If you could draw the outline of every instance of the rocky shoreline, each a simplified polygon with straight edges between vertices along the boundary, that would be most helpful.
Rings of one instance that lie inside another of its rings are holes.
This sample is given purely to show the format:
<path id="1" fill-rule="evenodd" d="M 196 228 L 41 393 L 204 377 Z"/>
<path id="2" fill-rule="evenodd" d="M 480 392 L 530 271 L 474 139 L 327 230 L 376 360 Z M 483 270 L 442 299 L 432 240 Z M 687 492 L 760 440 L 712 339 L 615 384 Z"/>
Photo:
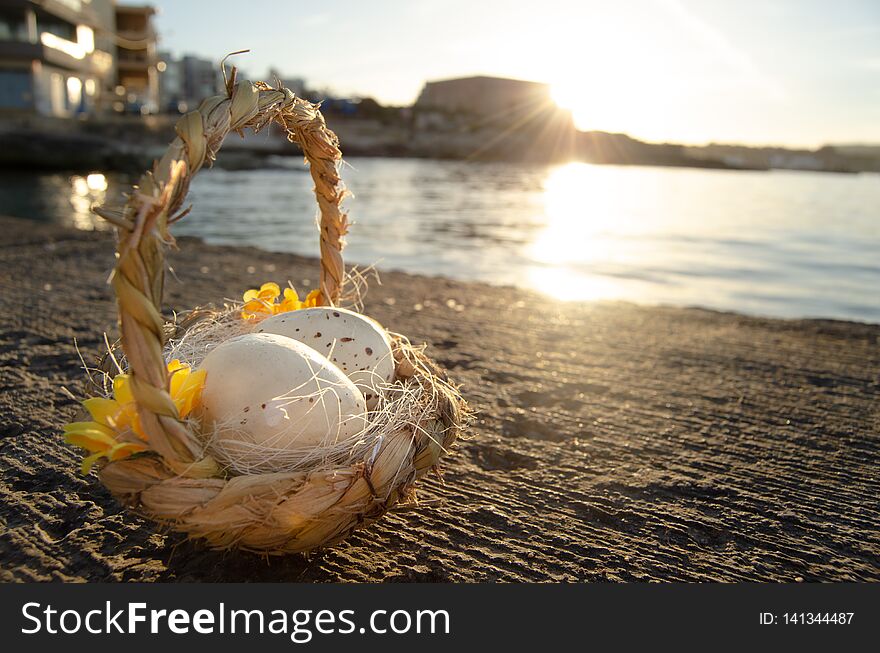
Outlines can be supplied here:
<path id="1" fill-rule="evenodd" d="M 558 149 L 538 145 L 528 134 L 507 134 L 489 126 L 475 130 L 457 129 L 436 132 L 415 130 L 404 124 L 331 116 L 329 122 L 340 138 L 347 156 L 430 158 L 444 160 L 466 160 L 560 162 L 581 158 L 602 164 L 639 165 L 728 169 L 768 169 L 764 167 L 728 164 L 716 158 L 686 155 L 681 146 L 643 143 L 622 135 L 596 133 L 572 135 L 566 148 Z M 174 135 L 174 122 L 178 117 L 164 115 L 148 117 L 118 116 L 99 120 L 35 119 L 28 117 L 0 120 L 0 167 L 49 171 L 106 172 L 140 173 L 161 156 Z M 270 127 L 264 133 L 228 137 L 215 165 L 228 169 L 252 169 L 272 167 L 276 156 L 302 157 L 300 150 L 279 133 L 277 127 Z M 578 153 L 581 149 L 594 155 L 581 157 Z"/>

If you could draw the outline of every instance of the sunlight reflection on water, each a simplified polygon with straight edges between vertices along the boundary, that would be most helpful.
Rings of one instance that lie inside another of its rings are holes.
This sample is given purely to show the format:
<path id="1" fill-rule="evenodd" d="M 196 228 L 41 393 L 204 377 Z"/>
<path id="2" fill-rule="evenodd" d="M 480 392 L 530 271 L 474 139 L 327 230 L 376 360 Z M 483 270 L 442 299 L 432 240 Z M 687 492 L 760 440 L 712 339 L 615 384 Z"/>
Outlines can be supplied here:
<path id="1" fill-rule="evenodd" d="M 394 269 L 532 288 L 564 300 L 606 299 L 699 306 L 786 317 L 821 316 L 880 322 L 880 176 L 784 172 L 744 172 L 666 168 L 600 166 L 578 163 L 556 166 L 354 158 L 343 174 L 354 196 L 346 202 L 353 221 L 346 261 Z M 270 250 L 315 255 L 318 247 L 310 177 L 294 159 L 285 159 L 279 169 L 245 171 L 209 170 L 196 177 L 189 199 L 195 208 L 177 227 L 176 233 L 201 236 L 214 243 L 255 245 Z M 49 220 L 88 229 L 102 226 L 87 210 L 92 202 L 118 199 L 126 181 L 114 176 L 20 175 L 0 182 L 0 212 Z"/>
<path id="2" fill-rule="evenodd" d="M 87 230 L 108 228 L 108 223 L 95 215 L 91 210 L 92 206 L 105 204 L 108 181 L 105 175 L 100 173 L 93 173 L 85 176 L 75 175 L 70 177 L 71 191 L 69 201 L 72 208 L 71 218 L 72 226 L 81 229 Z"/>

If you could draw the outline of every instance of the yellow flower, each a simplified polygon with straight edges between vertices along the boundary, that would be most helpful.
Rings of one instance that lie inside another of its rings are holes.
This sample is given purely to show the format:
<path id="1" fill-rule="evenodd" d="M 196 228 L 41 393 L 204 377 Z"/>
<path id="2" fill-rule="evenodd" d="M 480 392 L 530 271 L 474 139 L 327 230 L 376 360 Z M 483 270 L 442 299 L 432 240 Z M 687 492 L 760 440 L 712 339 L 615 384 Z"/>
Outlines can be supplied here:
<path id="1" fill-rule="evenodd" d="M 268 316 L 273 315 L 275 306 L 274 301 L 281 293 L 279 286 L 273 282 L 269 282 L 263 284 L 259 290 L 255 289 L 250 289 L 244 293 L 243 298 L 244 304 L 241 314 L 244 319 L 256 319 L 259 315 Z"/>
<path id="2" fill-rule="evenodd" d="M 146 450 L 146 445 L 137 442 L 121 441 L 116 437 L 132 432 L 139 438 L 146 441 L 147 437 L 143 430 L 131 386 L 131 375 L 121 374 L 113 378 L 113 398 L 91 398 L 82 402 L 94 421 L 70 423 L 64 427 L 65 439 L 68 443 L 84 448 L 92 454 L 83 460 L 82 471 L 85 475 L 98 459 L 105 457 L 112 462 Z M 179 418 L 183 419 L 190 413 L 197 402 L 207 374 L 204 370 L 193 372 L 189 366 L 176 359 L 168 363 L 169 391 L 178 413 Z"/>
<path id="3" fill-rule="evenodd" d="M 314 289 L 308 293 L 306 298 L 303 302 L 303 308 L 307 308 L 314 307 L 318 306 L 319 301 L 321 298 L 321 293 L 320 289 Z"/>
<path id="4" fill-rule="evenodd" d="M 298 294 L 294 288 L 285 288 L 283 294 L 283 299 L 275 308 L 275 314 L 295 310 L 302 308 L 302 303 L 299 299 Z"/>
<path id="5" fill-rule="evenodd" d="M 198 404 L 207 374 L 205 370 L 192 371 L 190 366 L 175 359 L 168 364 L 168 370 L 171 375 L 169 391 L 181 419 L 186 418 Z"/>
<path id="6" fill-rule="evenodd" d="M 283 297 L 279 303 L 274 302 L 282 293 L 278 285 L 272 282 L 262 284 L 261 289 L 251 289 L 244 293 L 243 298 L 244 303 L 241 313 L 242 318 L 246 320 L 262 319 L 275 314 L 317 306 L 321 295 L 319 289 L 310 291 L 304 300 L 300 300 L 296 290 L 292 288 L 284 288 Z"/>
<path id="7" fill-rule="evenodd" d="M 320 290 L 316 289 L 309 292 L 304 301 L 300 301 L 296 290 L 292 288 L 285 288 L 282 301 L 275 306 L 275 314 L 317 306 L 320 295 Z"/>

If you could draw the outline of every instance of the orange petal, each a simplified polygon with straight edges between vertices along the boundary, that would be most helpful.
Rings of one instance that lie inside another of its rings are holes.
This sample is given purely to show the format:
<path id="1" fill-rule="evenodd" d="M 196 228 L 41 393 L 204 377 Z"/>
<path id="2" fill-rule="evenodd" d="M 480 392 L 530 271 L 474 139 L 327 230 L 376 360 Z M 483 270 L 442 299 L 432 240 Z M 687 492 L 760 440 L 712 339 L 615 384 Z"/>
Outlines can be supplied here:
<path id="1" fill-rule="evenodd" d="M 181 387 L 186 379 L 190 374 L 190 369 L 189 365 L 184 367 L 179 367 L 172 372 L 169 383 L 169 391 L 173 399 L 179 392 Z"/>
<path id="2" fill-rule="evenodd" d="M 167 369 L 169 373 L 173 373 L 179 370 L 185 369 L 189 369 L 190 365 L 186 363 L 182 363 L 179 359 L 172 359 L 167 365 Z"/>
<path id="3" fill-rule="evenodd" d="M 256 289 L 249 289 L 244 293 L 243 298 L 243 302 L 248 302 L 255 299 L 259 296 L 259 291 Z"/>
<path id="4" fill-rule="evenodd" d="M 82 404 L 90 414 L 93 420 L 109 427 L 115 427 L 116 419 L 121 408 L 120 404 L 115 400 L 105 398 L 95 397 L 83 401 Z"/>
<path id="5" fill-rule="evenodd" d="M 140 421 L 136 404 L 132 403 L 128 403 L 123 406 L 116 420 L 116 424 L 115 428 L 119 432 L 130 430 L 136 433 L 141 437 L 145 439 L 140 430 Z"/>
<path id="6" fill-rule="evenodd" d="M 314 307 L 318 305 L 318 302 L 321 297 L 321 293 L 320 289 L 316 289 L 309 292 L 304 303 L 306 307 Z"/>
<path id="7" fill-rule="evenodd" d="M 246 311 L 253 313 L 263 313 L 272 312 L 272 304 L 261 299 L 255 299 L 245 304 L 243 308 Z"/>
<path id="8" fill-rule="evenodd" d="M 125 404 L 134 402 L 134 397 L 132 393 L 130 384 L 131 378 L 129 374 L 119 374 L 113 380 L 113 391 L 114 397 L 119 404 Z"/>
<path id="9" fill-rule="evenodd" d="M 176 395 L 172 395 L 181 418 L 185 417 L 189 414 L 199 398 L 204 385 L 207 373 L 205 370 L 199 370 L 190 374 L 183 382 Z"/>
<path id="10" fill-rule="evenodd" d="M 116 461 L 127 457 L 135 453 L 139 453 L 147 450 L 146 446 L 136 443 L 123 442 L 116 445 L 107 453 L 107 456 L 110 461 Z"/>
<path id="11" fill-rule="evenodd" d="M 106 455 L 102 452 L 85 457 L 82 462 L 81 467 L 81 473 L 86 476 L 90 471 L 95 462 Z"/>
<path id="12" fill-rule="evenodd" d="M 278 304 L 275 309 L 275 313 L 282 313 L 297 310 L 303 307 L 303 303 L 295 300 L 285 300 Z"/>
<path id="13" fill-rule="evenodd" d="M 112 438 L 116 436 L 114 430 L 107 426 L 94 421 L 81 421 L 79 422 L 73 422 L 66 424 L 63 428 L 65 433 L 76 432 L 86 430 L 92 430 L 97 431 Z"/>
<path id="14" fill-rule="evenodd" d="M 89 429 L 83 428 L 76 430 L 72 430 L 65 433 L 65 441 L 70 444 L 81 447 L 92 453 L 105 452 L 117 444 L 116 439 L 97 429 Z"/>
<path id="15" fill-rule="evenodd" d="M 272 282 L 269 282 L 262 284 L 259 293 L 261 297 L 265 296 L 269 298 L 273 299 L 277 297 L 281 294 L 281 290 L 277 283 Z"/>
<path id="16" fill-rule="evenodd" d="M 246 320 L 255 319 L 261 316 L 273 314 L 273 305 L 262 301 L 262 300 L 257 299 L 247 302 L 243 307 L 241 313 L 242 318 Z"/>
<path id="17" fill-rule="evenodd" d="M 137 413 L 136 410 L 132 410 L 132 412 L 129 425 L 132 432 L 136 434 L 141 440 L 148 441 L 149 439 L 145 432 L 144 432 L 140 417 Z"/>

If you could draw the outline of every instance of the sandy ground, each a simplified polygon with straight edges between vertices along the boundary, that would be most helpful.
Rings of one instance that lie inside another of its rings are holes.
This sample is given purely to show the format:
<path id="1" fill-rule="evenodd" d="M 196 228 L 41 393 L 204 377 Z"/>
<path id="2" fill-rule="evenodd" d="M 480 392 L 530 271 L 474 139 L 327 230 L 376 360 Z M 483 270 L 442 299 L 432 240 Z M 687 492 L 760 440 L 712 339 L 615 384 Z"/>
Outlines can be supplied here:
<path id="1" fill-rule="evenodd" d="M 651 308 L 619 304 L 562 304 L 522 291 L 387 272 L 367 296 L 367 311 L 389 327 L 429 344 L 431 354 L 453 373 L 478 413 L 477 424 L 446 463 L 444 482 L 431 478 L 420 487 L 425 505 L 395 512 L 338 546 L 310 555 L 268 560 L 252 555 L 210 552 L 175 535 L 156 534 L 148 523 L 120 509 L 95 478 L 78 475 L 79 452 L 63 444 L 58 430 L 77 410 L 59 388 L 76 390 L 81 380 L 74 338 L 90 357 L 102 348 L 101 332 L 114 329 L 113 303 L 105 280 L 113 259 L 108 237 L 0 218 L 0 580 L 268 581 L 707 581 L 880 580 L 880 507 L 878 503 L 880 409 L 880 326 L 824 321 L 778 321 L 691 309 Z M 169 278 L 169 307 L 180 309 L 234 295 L 267 279 L 314 285 L 315 261 L 250 249 L 212 247 L 187 239 L 172 260 L 179 282 Z"/>

